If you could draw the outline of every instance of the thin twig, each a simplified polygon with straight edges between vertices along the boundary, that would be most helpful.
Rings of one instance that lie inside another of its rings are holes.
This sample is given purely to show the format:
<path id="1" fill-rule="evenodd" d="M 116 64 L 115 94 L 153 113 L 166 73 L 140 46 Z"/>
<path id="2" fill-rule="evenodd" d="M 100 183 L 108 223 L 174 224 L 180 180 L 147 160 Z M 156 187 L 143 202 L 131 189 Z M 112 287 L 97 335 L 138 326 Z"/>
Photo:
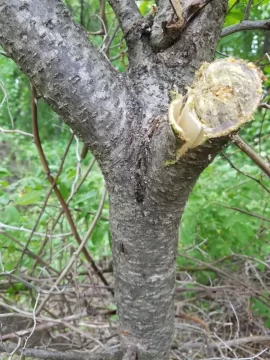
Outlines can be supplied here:
<path id="1" fill-rule="evenodd" d="M 102 273 L 99 269 L 92 257 L 85 246 L 86 242 L 82 241 L 80 237 L 67 204 L 58 188 L 55 180 L 51 174 L 45 154 L 42 147 L 39 135 L 37 113 L 37 95 L 36 90 L 33 86 L 32 91 L 32 116 L 33 130 L 34 138 L 40 158 L 42 164 L 48 180 L 51 184 L 56 195 L 58 200 L 60 203 L 65 214 L 73 235 L 77 242 L 80 246 L 81 249 L 81 244 L 84 243 L 82 250 L 86 258 L 105 286 L 110 286 Z M 112 292 L 113 294 L 113 290 L 109 290 Z"/>
<path id="2" fill-rule="evenodd" d="M 16 265 L 15 266 L 16 269 L 24 257 L 25 252 L 28 247 L 41 218 L 44 212 L 52 192 L 55 191 L 56 183 L 62 171 L 63 165 L 67 155 L 73 139 L 73 136 L 71 136 L 60 165 L 57 173 L 54 179 L 52 178 L 51 186 L 47 194 L 46 195 L 41 211 L 40 211 L 37 219 L 36 220 L 31 233 L 25 245 L 20 258 Z M 37 146 L 38 150 L 42 150 L 40 140 L 39 143 L 36 137 L 38 133 L 34 126 L 33 125 L 33 130 L 34 140 Z M 48 177 L 50 173 L 50 170 L 46 159 L 45 156 L 42 160 L 44 166 L 47 165 L 46 172 Z M 35 100 L 33 105 L 32 103 L 32 107 L 35 106 L 36 108 L 36 102 Z M 47 238 L 47 233 L 46 236 Z"/>
<path id="3" fill-rule="evenodd" d="M 76 260 L 80 253 L 84 249 L 87 242 L 92 233 L 102 211 L 105 200 L 106 194 L 106 190 L 104 189 L 103 195 L 101 200 L 95 217 L 91 224 L 89 229 L 86 234 L 84 238 L 81 242 L 79 248 L 72 255 L 67 265 L 58 278 L 55 282 L 48 294 L 43 300 L 37 310 L 36 314 L 38 315 L 41 311 L 49 299 L 51 295 L 51 293 L 54 289 L 66 276 Z M 100 273 L 98 273 L 99 277 L 100 275 L 104 276 Z"/>
<path id="4" fill-rule="evenodd" d="M 7 58 L 11 58 L 10 57 L 6 52 L 0 51 L 0 55 L 1 55 Z"/>
<path id="5" fill-rule="evenodd" d="M 38 293 L 37 296 L 34 307 L 33 312 L 33 328 L 32 326 L 31 330 L 29 334 L 26 338 L 23 348 L 23 350 L 26 348 L 28 340 L 30 339 L 34 332 L 37 325 L 36 314 L 36 310 L 40 295 L 40 293 Z M 21 359 L 23 355 L 23 352 L 22 354 L 21 352 L 20 359 L 21 360 Z"/>
<path id="6" fill-rule="evenodd" d="M 243 175 L 256 182 L 266 191 L 269 193 L 270 193 L 270 189 L 267 188 L 262 182 L 262 181 L 242 171 L 236 167 L 224 152 L 223 151 L 222 155 L 227 161 L 233 169 L 234 169 L 242 175 Z"/>
<path id="7" fill-rule="evenodd" d="M 59 272 L 53 268 L 46 262 L 37 255 L 31 251 L 27 248 L 25 251 L 27 255 L 28 255 L 34 259 L 36 259 L 36 262 L 50 270 L 58 274 L 59 274 Z M 0 229 L 0 234 L 1 234 L 9 239 L 18 245 L 23 248 L 24 246 L 19 241 L 9 234 L 1 230 Z"/>
<path id="8" fill-rule="evenodd" d="M 63 318 L 57 319 L 48 319 L 46 323 L 40 324 L 36 326 L 35 331 L 43 331 L 59 325 L 64 325 L 64 322 L 67 322 L 72 321 L 76 319 L 81 319 L 85 317 L 89 316 L 86 311 L 78 314 L 74 314 Z M 30 334 L 32 330 L 32 327 L 30 328 L 16 331 L 16 333 L 12 332 L 12 333 L 2 335 L 1 338 L 3 340 L 10 340 L 18 337 L 18 336 L 22 337 Z M 44 317 L 37 317 L 36 320 L 41 321 L 45 321 Z M 25 317 L 27 316 L 23 315 L 21 315 Z M 27 317 L 30 318 L 31 316 Z"/>
<path id="9" fill-rule="evenodd" d="M 13 134 L 18 134 L 26 136 L 33 138 L 33 134 L 18 130 L 11 130 L 0 128 L 0 133 Z"/>
<path id="10" fill-rule="evenodd" d="M 244 16 L 244 20 L 248 20 L 249 18 L 250 13 L 252 4 L 253 2 L 253 0 L 249 0 L 248 5 L 246 7 Z"/>
<path id="11" fill-rule="evenodd" d="M 12 129 L 14 130 L 14 120 L 12 116 L 10 108 L 9 103 L 8 95 L 3 82 L 0 79 L 0 87 L 2 90 L 4 94 L 4 96 L 1 102 L 0 107 L 1 108 L 5 101 L 6 101 L 8 113 L 10 118 L 11 124 Z"/>
<path id="12" fill-rule="evenodd" d="M 32 230 L 30 229 L 24 228 L 23 226 L 19 227 L 17 227 L 9 225 L 4 224 L 0 222 L 0 229 L 2 228 L 14 231 L 20 231 L 28 233 L 32 233 Z M 54 235 L 49 235 L 45 233 L 38 232 L 34 232 L 34 236 L 35 235 L 43 237 L 48 236 L 51 238 L 55 238 L 71 236 L 72 234 L 71 232 L 67 233 L 58 234 Z"/>
<path id="13" fill-rule="evenodd" d="M 258 108 L 264 108 L 270 110 L 270 104 L 265 103 L 261 103 Z"/>
<path id="14" fill-rule="evenodd" d="M 263 221 L 270 222 L 270 219 L 264 217 L 260 215 L 250 212 L 244 210 L 239 208 L 226 206 L 221 204 L 218 204 L 224 208 L 236 211 L 244 214 L 250 216 L 257 218 Z"/>
<path id="15" fill-rule="evenodd" d="M 236 5 L 238 4 L 240 0 L 236 0 L 234 4 L 229 8 L 227 14 L 232 10 L 235 6 Z"/>
<path id="16" fill-rule="evenodd" d="M 112 35 L 109 39 L 104 50 L 103 50 L 106 55 L 108 51 L 108 50 L 111 46 L 112 43 L 120 28 L 120 26 L 118 23 L 117 26 L 116 26 Z"/>
<path id="17" fill-rule="evenodd" d="M 253 296 L 257 297 L 262 303 L 268 307 L 269 305 L 269 298 L 263 294 L 260 294 L 257 290 L 250 287 L 250 286 L 239 280 L 235 277 L 227 272 L 212 265 L 213 264 L 208 264 L 209 268 L 214 270 L 225 278 L 231 279 L 234 283 L 246 289 L 252 293 L 253 293 Z M 204 266 L 205 264 L 204 262 L 195 258 L 193 258 L 182 253 L 179 256 L 195 262 L 199 264 Z"/>
<path id="18" fill-rule="evenodd" d="M 8 360 L 12 360 L 13 355 L 15 354 L 20 347 L 22 339 L 20 338 L 18 338 L 18 342 L 16 346 L 11 352 L 9 355 Z"/>
<path id="19" fill-rule="evenodd" d="M 270 336 L 248 336 L 250 337 L 241 338 L 230 340 L 219 342 L 211 342 L 206 345 L 211 348 L 215 348 L 224 347 L 224 343 L 228 346 L 237 346 L 250 343 L 269 343 L 270 341 Z M 180 350 L 189 350 L 203 347 L 204 343 L 200 342 L 198 343 L 190 342 L 180 347 Z"/>

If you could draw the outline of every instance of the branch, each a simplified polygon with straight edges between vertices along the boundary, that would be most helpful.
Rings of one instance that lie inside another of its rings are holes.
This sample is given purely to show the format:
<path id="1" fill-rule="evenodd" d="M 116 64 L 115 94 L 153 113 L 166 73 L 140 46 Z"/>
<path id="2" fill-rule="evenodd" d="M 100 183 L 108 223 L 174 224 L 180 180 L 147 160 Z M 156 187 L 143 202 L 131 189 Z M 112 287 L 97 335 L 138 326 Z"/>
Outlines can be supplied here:
<path id="1" fill-rule="evenodd" d="M 151 35 L 151 43 L 154 49 L 159 50 L 168 48 L 175 39 L 180 36 L 181 30 L 182 29 L 178 29 L 178 31 L 168 32 L 166 28 L 166 24 L 172 19 L 174 13 L 174 9 L 172 5 L 170 0 L 164 0 L 159 3 L 158 10 L 154 18 Z"/>
<path id="2" fill-rule="evenodd" d="M 34 259 L 36 259 L 36 263 L 38 263 L 55 273 L 59 274 L 59 272 L 52 267 L 44 260 L 38 255 L 37 255 L 31 251 L 27 248 L 25 248 L 24 251 L 25 253 Z M 9 239 L 13 242 L 14 242 L 22 248 L 24 248 L 24 245 L 19 242 L 19 241 L 9 234 L 5 232 L 0 229 L 0 234 L 1 234 Z"/>
<path id="3" fill-rule="evenodd" d="M 245 20 L 237 24 L 224 28 L 221 33 L 221 37 L 223 37 L 227 36 L 236 32 L 247 30 L 270 30 L 270 21 L 269 19 L 267 20 L 263 20 L 253 21 Z"/>
<path id="4" fill-rule="evenodd" d="M 35 358 L 53 360 L 100 360 L 122 360 L 122 352 L 102 353 L 93 353 L 85 351 L 84 352 L 80 351 L 68 351 L 64 352 L 44 349 L 31 348 L 27 348 L 23 349 L 19 348 L 14 352 L 18 354 L 22 354 L 27 357 L 31 357 Z M 2 342 L 0 345 L 0 352 L 8 353 L 12 353 L 17 347 L 13 345 L 4 345 Z"/>
<path id="5" fill-rule="evenodd" d="M 235 145 L 240 149 L 262 170 L 263 170 L 266 175 L 270 177 L 270 165 L 259 156 L 239 135 L 232 135 L 232 140 Z"/>
<path id="6" fill-rule="evenodd" d="M 96 154 L 104 150 L 104 143 L 109 144 L 110 139 L 115 139 L 119 133 L 123 117 L 124 97 L 124 86 L 117 77 L 117 73 L 112 69 L 101 53 L 89 42 L 87 34 L 80 26 L 74 23 L 68 11 L 59 0 L 30 0 L 22 4 L 21 0 L 2 0 L 0 7 L 0 43 L 8 54 L 19 66 L 28 77 L 51 107 L 64 119 L 73 130 L 75 134 L 79 134 L 92 151 Z M 106 151 L 110 150 L 107 144 Z"/>
<path id="7" fill-rule="evenodd" d="M 19 130 L 12 130 L 4 129 L 0 127 L 0 133 L 13 134 L 18 134 L 30 137 L 33 137 L 33 134 L 29 133 Z"/>
<path id="8" fill-rule="evenodd" d="M 218 204 L 224 208 L 231 210 L 233 210 L 244 214 L 250 216 L 257 218 L 263 221 L 270 222 L 270 219 L 264 217 L 260 215 L 250 212 L 244 210 L 239 208 L 226 206 L 221 204 Z"/>
<path id="9" fill-rule="evenodd" d="M 53 286 L 47 294 L 37 309 L 36 314 L 38 315 L 46 304 L 50 297 L 55 287 L 59 285 L 60 283 L 65 277 L 77 259 L 79 255 L 83 250 L 89 238 L 93 231 L 97 221 L 98 221 L 100 215 L 101 215 L 105 199 L 106 194 L 106 190 L 104 190 L 102 198 L 100 202 L 99 207 L 95 216 L 88 230 L 83 239 L 84 240 L 80 240 L 80 245 L 77 250 L 72 255 L 67 265 L 55 282 Z M 92 266 L 100 278 L 107 287 L 109 285 L 101 272 L 97 267 L 92 258 L 90 256 L 90 262 Z M 114 291 L 110 288 L 108 288 L 111 293 L 114 294 Z M 84 254 L 86 255 L 86 253 L 84 250 Z M 88 256 L 87 259 L 88 261 Z"/>
<path id="10" fill-rule="evenodd" d="M 80 237 L 75 224 L 68 206 L 59 189 L 57 185 L 56 181 L 51 174 L 47 159 L 43 150 L 39 134 L 38 123 L 37 95 L 35 87 L 32 87 L 32 123 L 34 139 L 35 144 L 45 173 L 58 200 L 61 205 L 64 212 L 72 233 L 78 244 L 80 245 L 88 240 L 88 236 L 86 241 L 82 241 Z M 94 260 L 85 246 L 81 249 L 87 260 L 95 271 L 105 286 L 109 286 L 109 285 L 102 273 L 101 273 Z M 101 205 L 95 218 L 96 222 L 97 221 L 102 212 L 103 206 L 105 199 L 105 191 Z M 95 224 L 94 220 L 91 225 Z M 58 173 L 62 171 L 59 169 Z M 115 293 L 111 290 L 112 294 Z"/>
<path id="11" fill-rule="evenodd" d="M 120 26 L 125 36 L 128 33 L 133 26 L 135 22 L 141 19 L 142 19 L 142 17 L 138 8 L 134 0 L 109 0 L 109 2 L 115 13 L 119 21 L 120 25 Z"/>
<path id="12" fill-rule="evenodd" d="M 265 103 L 261 103 L 259 106 L 259 108 L 264 108 L 268 110 L 270 110 L 270 104 Z"/>
<path id="13" fill-rule="evenodd" d="M 247 177 L 253 181 L 257 182 L 263 189 L 269 193 L 270 193 L 270 190 L 265 186 L 261 180 L 254 177 L 249 174 L 244 172 L 235 166 L 229 158 L 230 157 L 226 156 L 224 152 L 222 154 L 224 158 L 225 158 L 232 168 L 236 170 L 238 173 Z"/>
<path id="14" fill-rule="evenodd" d="M 9 57 L 5 52 L 1 51 L 0 50 L 0 55 L 4 56 L 5 57 L 9 58 Z"/>
<path id="15" fill-rule="evenodd" d="M 21 231 L 27 233 L 32 233 L 32 230 L 27 228 L 25 228 L 22 226 L 18 227 L 5 224 L 0 222 L 0 234 L 3 231 L 1 229 L 7 229 L 13 231 Z M 55 235 L 38 232 L 34 232 L 34 235 L 40 236 L 40 237 L 59 238 L 63 238 L 69 236 L 73 235 L 72 234 L 71 232 L 67 233 L 63 233 L 55 234 Z"/>
<path id="16" fill-rule="evenodd" d="M 213 61 L 215 54 L 215 50 L 220 37 L 220 32 L 227 9 L 227 0 L 216 0 L 207 3 L 199 12 L 193 12 L 190 19 L 182 31 L 178 32 L 178 37 L 174 39 L 173 45 L 165 39 L 165 35 L 159 34 L 154 32 L 154 29 L 157 25 L 157 15 L 155 16 L 152 30 L 151 41 L 152 45 L 158 52 L 160 48 L 167 49 L 160 54 L 165 62 L 168 71 L 172 72 L 172 76 L 180 91 L 180 92 L 185 93 L 185 89 L 191 82 L 196 69 L 198 69 L 202 62 L 209 62 Z M 189 83 L 186 83 L 186 68 L 188 65 L 190 73 Z M 205 49 L 209 49 L 209 51 L 205 53 Z"/>
<path id="17" fill-rule="evenodd" d="M 220 28 L 227 9 L 227 0 L 218 0 L 214 1 L 210 0 L 206 0 L 186 1 L 185 5 L 176 9 L 175 4 L 179 3 L 179 0 L 175 1 L 169 0 L 163 0 L 160 4 L 157 13 L 154 18 L 154 22 L 151 35 L 151 44 L 156 51 L 167 49 L 180 39 L 179 43 L 188 45 L 191 49 L 194 43 L 200 43 L 204 36 L 207 38 L 206 42 L 209 41 L 209 33 L 213 34 L 212 39 L 216 42 L 216 36 L 219 38 Z M 191 52 L 188 50 L 182 50 L 182 47 L 181 50 L 177 51 L 177 61 L 179 61 L 179 53 Z M 172 17 L 173 13 L 177 13 L 177 20 L 171 20 L 176 16 Z M 205 48 L 205 44 L 203 42 L 201 47 Z M 197 40 L 199 33 L 200 41 Z M 213 46 L 214 49 L 216 47 L 216 43 Z M 201 52 L 199 48 L 197 52 Z M 212 43 L 210 46 L 212 48 Z"/>
<path id="18" fill-rule="evenodd" d="M 244 345 L 250 343 L 258 344 L 259 343 L 269 343 L 270 339 L 270 336 L 248 336 L 250 337 L 243 338 L 239 338 L 231 340 L 225 341 L 216 342 L 212 341 L 208 343 L 207 342 L 207 347 L 212 348 L 210 349 L 219 348 L 224 348 L 225 346 L 229 347 L 236 346 Z M 190 342 L 178 348 L 183 351 L 187 350 L 203 348 L 204 345 L 205 347 L 205 343 L 201 342 L 193 343 L 195 342 Z"/>
<path id="19" fill-rule="evenodd" d="M 248 20 L 250 13 L 252 5 L 253 0 L 249 0 L 248 4 L 247 4 L 244 16 L 244 20 Z"/>

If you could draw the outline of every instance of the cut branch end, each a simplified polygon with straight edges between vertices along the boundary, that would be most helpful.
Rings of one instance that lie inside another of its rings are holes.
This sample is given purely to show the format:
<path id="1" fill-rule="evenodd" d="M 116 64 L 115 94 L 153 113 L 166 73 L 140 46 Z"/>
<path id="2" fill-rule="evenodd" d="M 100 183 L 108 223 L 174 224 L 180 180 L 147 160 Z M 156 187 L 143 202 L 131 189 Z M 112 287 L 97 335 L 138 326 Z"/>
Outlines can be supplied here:
<path id="1" fill-rule="evenodd" d="M 228 59 L 218 60 L 210 64 L 204 63 L 197 72 L 193 85 L 188 91 L 186 104 L 183 104 L 183 98 L 181 95 L 169 105 L 169 121 L 175 134 L 185 142 L 178 152 L 178 157 L 183 155 L 190 148 L 194 148 L 202 144 L 208 139 L 226 136 L 240 128 L 242 125 L 251 120 L 255 111 L 259 105 L 262 91 L 262 83 L 263 77 L 261 72 L 254 64 L 230 58 Z"/>

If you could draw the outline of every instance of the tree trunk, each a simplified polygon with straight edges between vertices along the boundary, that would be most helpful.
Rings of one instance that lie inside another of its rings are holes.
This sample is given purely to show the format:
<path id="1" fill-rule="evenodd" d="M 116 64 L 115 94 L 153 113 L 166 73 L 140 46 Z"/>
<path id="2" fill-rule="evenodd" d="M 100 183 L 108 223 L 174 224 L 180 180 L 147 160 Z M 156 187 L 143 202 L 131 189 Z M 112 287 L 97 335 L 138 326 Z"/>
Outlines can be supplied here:
<path id="1" fill-rule="evenodd" d="M 170 4 L 168 0 L 161 2 L 156 18 L 142 18 L 133 0 L 110 0 L 124 33 L 129 49 L 129 70 L 120 76 L 108 64 L 105 58 L 90 44 L 84 31 L 72 21 L 62 3 L 57 0 L 0 0 L 0 43 L 27 75 L 43 97 L 85 143 L 97 158 L 105 178 L 110 197 L 110 221 L 116 290 L 116 296 L 120 325 L 119 333 L 126 360 L 168 360 L 173 333 L 175 273 L 179 222 L 189 195 L 200 174 L 213 159 L 228 139 L 216 139 L 190 151 L 176 162 L 175 155 L 180 141 L 173 133 L 168 121 L 168 107 L 170 100 L 170 92 L 176 85 L 183 94 L 186 90 L 186 86 L 191 84 L 195 71 L 203 61 L 209 61 L 213 59 L 227 5 L 227 0 L 217 0 L 208 4 L 198 15 L 196 19 L 177 31 L 172 33 L 162 26 L 163 21 L 172 16 L 165 11 Z"/>
<path id="2" fill-rule="evenodd" d="M 147 136 L 148 142 L 143 142 L 143 132 L 138 137 L 141 145 L 131 144 L 127 159 L 122 152 L 106 178 L 110 201 L 110 226 L 112 237 L 112 247 L 115 279 L 116 283 L 116 296 L 120 327 L 119 332 L 122 346 L 127 359 L 168 360 L 174 327 L 174 299 L 175 277 L 179 222 L 189 195 L 199 175 L 220 149 L 222 145 L 219 139 L 219 145 L 214 148 L 206 146 L 201 150 L 187 156 L 184 161 L 172 166 L 166 164 L 165 159 L 169 159 L 176 146 L 175 141 L 169 142 L 174 136 L 166 131 L 168 126 L 156 125 L 152 139 Z M 164 153 L 159 147 L 164 136 L 168 136 L 166 143 L 172 146 L 164 148 Z M 205 157 L 205 152 L 212 155 Z"/>
<path id="3" fill-rule="evenodd" d="M 175 203 L 170 204 L 166 207 L 162 205 L 154 206 L 137 203 L 127 183 L 122 185 L 127 189 L 110 194 L 110 208 L 113 258 L 114 264 L 114 273 L 116 284 L 116 294 L 117 306 L 120 324 L 119 334 L 124 352 L 134 349 L 138 359 L 146 359 L 165 360 L 169 359 L 171 338 L 173 334 L 174 314 L 174 306 L 173 301 L 175 281 L 175 262 L 178 238 L 177 234 L 180 212 Z"/>

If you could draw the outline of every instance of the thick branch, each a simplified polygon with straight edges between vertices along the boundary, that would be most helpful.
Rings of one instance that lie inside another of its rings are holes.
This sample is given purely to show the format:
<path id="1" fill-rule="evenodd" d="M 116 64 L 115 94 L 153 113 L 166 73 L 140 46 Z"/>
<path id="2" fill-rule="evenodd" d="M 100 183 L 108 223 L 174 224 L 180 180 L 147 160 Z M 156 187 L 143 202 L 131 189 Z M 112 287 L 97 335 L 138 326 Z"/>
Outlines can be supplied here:
<path id="1" fill-rule="evenodd" d="M 84 141 L 95 153 L 99 153 L 103 150 L 105 141 L 109 142 L 109 136 L 114 137 L 121 126 L 121 110 L 123 106 L 123 84 L 119 85 L 116 75 L 102 56 L 89 42 L 86 32 L 78 25 L 73 22 L 68 11 L 59 0 L 31 0 L 24 2 L 17 0 L 0 0 L 0 43 L 11 57 L 28 76 L 44 98 L 53 108 Z"/>
<path id="2" fill-rule="evenodd" d="M 191 1 L 186 1 L 185 6 L 181 7 L 176 11 L 175 7 L 170 5 L 172 0 L 163 0 L 160 5 L 158 12 L 154 20 L 151 37 L 151 43 L 157 52 L 158 51 L 169 48 L 173 43 L 178 42 L 190 44 L 201 43 L 196 39 L 207 31 L 207 39 L 211 33 L 211 38 L 215 38 L 216 33 L 219 37 L 221 26 L 227 7 L 227 0 L 218 0 L 214 1 L 210 0 L 202 1 L 203 0 Z M 177 20 L 172 20 L 172 13 L 177 12 Z M 197 9 L 193 7 L 192 3 L 197 3 Z"/>
<path id="3" fill-rule="evenodd" d="M 142 18 L 142 17 L 136 4 L 134 0 L 109 0 L 109 2 L 115 13 L 119 21 L 121 27 L 123 31 L 124 35 L 126 35 L 133 26 L 135 21 L 136 21 Z"/>
<path id="4" fill-rule="evenodd" d="M 181 30 L 180 28 L 173 31 L 167 31 L 166 25 L 168 24 L 173 17 L 175 11 L 171 4 L 171 0 L 165 0 L 160 2 L 157 13 L 154 19 L 154 23 L 152 28 L 151 39 L 151 43 L 153 47 L 157 50 L 159 50 L 167 48 L 171 45 L 175 38 L 179 37 Z M 180 3 L 179 4 L 181 7 Z M 183 20 L 183 15 L 182 18 Z"/>
<path id="5" fill-rule="evenodd" d="M 246 20 L 234 25 L 227 27 L 226 28 L 222 30 L 221 37 L 223 37 L 227 36 L 236 32 L 247 30 L 270 30 L 270 20 L 268 19 L 269 20 L 264 20 L 252 21 Z"/>
<path id="6" fill-rule="evenodd" d="M 216 0 L 209 3 L 197 13 L 196 17 L 191 20 L 179 35 L 174 44 L 166 50 L 160 53 L 160 55 L 166 65 L 167 70 L 171 72 L 173 80 L 180 90 L 180 92 L 184 92 L 185 87 L 192 81 L 196 69 L 205 61 L 209 62 L 213 61 L 215 54 L 215 50 L 218 43 L 223 22 L 227 7 L 227 0 Z"/>
<path id="7" fill-rule="evenodd" d="M 22 349 L 20 348 L 15 351 L 16 354 L 22 354 L 27 357 L 31 357 L 40 359 L 57 360 L 75 360 L 73 359 L 80 360 L 119 360 L 123 357 L 121 352 L 107 353 L 94 353 L 78 351 L 68 351 L 64 352 L 44 349 L 28 348 Z M 13 352 L 16 347 L 17 346 L 4 344 L 2 343 L 0 346 L 0 352 L 9 353 Z"/>

